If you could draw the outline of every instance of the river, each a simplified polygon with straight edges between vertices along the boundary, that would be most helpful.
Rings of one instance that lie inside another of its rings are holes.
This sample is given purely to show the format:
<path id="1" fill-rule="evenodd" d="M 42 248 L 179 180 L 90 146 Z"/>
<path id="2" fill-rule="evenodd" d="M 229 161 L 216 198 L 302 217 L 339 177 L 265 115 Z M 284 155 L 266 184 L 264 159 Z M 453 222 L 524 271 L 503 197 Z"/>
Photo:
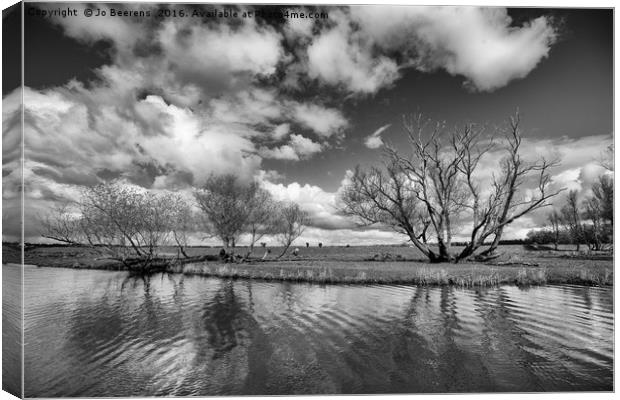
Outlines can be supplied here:
<path id="1" fill-rule="evenodd" d="M 524 289 L 509 285 L 484 289 L 387 285 L 365 286 L 325 285 L 223 279 L 162 274 L 146 279 L 130 277 L 124 272 L 24 267 L 25 298 L 25 354 L 24 377 L 26 397 L 166 396 L 266 394 L 407 393 L 462 392 L 613 390 L 613 289 L 570 286 L 546 286 Z M 20 273 L 18 266 L 3 266 L 4 292 L 8 283 L 17 280 Z M 16 314 L 3 308 L 3 323 Z M 5 347 L 5 357 L 17 357 Z"/>

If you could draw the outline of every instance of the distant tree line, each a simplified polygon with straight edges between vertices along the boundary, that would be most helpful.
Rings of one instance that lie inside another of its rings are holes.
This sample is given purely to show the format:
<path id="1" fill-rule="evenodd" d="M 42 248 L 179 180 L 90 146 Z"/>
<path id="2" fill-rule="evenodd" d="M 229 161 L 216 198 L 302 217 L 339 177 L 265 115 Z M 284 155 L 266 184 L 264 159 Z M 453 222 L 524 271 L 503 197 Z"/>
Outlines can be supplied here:
<path id="1" fill-rule="evenodd" d="M 609 248 L 613 243 L 613 201 L 614 187 L 612 178 L 608 175 L 602 175 L 592 187 L 592 194 L 579 202 L 577 191 L 570 191 L 565 204 L 558 210 L 551 211 L 548 215 L 548 226 L 542 229 L 528 232 L 527 237 L 529 241 L 541 244 L 553 244 L 556 251 L 559 244 L 574 244 L 578 251 L 583 243 L 591 250 L 603 250 Z"/>

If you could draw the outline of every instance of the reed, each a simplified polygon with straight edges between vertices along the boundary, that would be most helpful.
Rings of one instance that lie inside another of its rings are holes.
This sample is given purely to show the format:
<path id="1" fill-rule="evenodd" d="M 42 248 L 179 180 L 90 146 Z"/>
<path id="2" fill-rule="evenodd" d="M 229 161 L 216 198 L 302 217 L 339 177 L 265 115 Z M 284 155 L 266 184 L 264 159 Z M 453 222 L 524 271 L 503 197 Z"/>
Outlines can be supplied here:
<path id="1" fill-rule="evenodd" d="M 431 265 L 423 263 L 405 263 L 391 264 L 382 262 L 369 265 L 337 262 L 333 263 L 324 262 L 310 263 L 303 262 L 289 263 L 222 264 L 205 262 L 188 264 L 183 267 L 182 273 L 189 275 L 197 275 L 236 279 L 240 278 L 300 282 L 310 282 L 326 284 L 411 284 L 427 286 L 448 285 L 463 287 L 485 287 L 503 284 L 515 284 L 520 286 L 539 285 L 550 283 L 568 283 L 590 285 L 613 285 L 613 274 L 611 269 L 584 268 L 552 269 L 545 267 L 498 267 L 481 264 L 447 264 Z"/>

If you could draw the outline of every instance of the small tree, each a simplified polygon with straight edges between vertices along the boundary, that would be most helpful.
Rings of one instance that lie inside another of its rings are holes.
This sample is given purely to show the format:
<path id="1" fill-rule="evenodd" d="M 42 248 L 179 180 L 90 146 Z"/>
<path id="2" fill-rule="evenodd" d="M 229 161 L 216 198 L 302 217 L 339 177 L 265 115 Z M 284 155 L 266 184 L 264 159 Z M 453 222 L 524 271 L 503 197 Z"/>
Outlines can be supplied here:
<path id="1" fill-rule="evenodd" d="M 169 206 L 172 213 L 169 218 L 170 224 L 170 228 L 174 242 L 179 251 L 185 258 L 189 258 L 186 249 L 189 239 L 189 233 L 197 230 L 196 220 L 197 220 L 190 206 L 182 197 L 177 194 L 169 194 L 168 196 Z"/>
<path id="2" fill-rule="evenodd" d="M 576 245 L 576 249 L 578 252 L 580 248 L 580 244 L 584 239 L 584 234 L 580 214 L 578 198 L 577 199 L 578 193 L 576 190 L 571 190 L 568 195 L 566 204 L 561 208 L 561 213 L 563 224 L 567 227 L 572 243 Z"/>
<path id="3" fill-rule="evenodd" d="M 276 232 L 275 236 L 278 242 L 284 247 L 282 253 L 277 258 L 281 258 L 286 252 L 291 245 L 305 230 L 305 226 L 309 221 L 308 213 L 300 208 L 299 204 L 293 203 L 281 203 L 278 208 L 276 228 Z"/>
<path id="4" fill-rule="evenodd" d="M 590 249 L 595 250 L 601 250 L 604 243 L 608 243 L 612 241 L 613 231 L 613 182 L 610 177 L 606 175 L 601 175 L 599 181 L 592 185 L 592 196 L 585 199 L 583 217 L 589 221 L 590 225 L 587 236 Z"/>
<path id="5" fill-rule="evenodd" d="M 558 245 L 560 241 L 560 238 L 562 226 L 562 222 L 560 213 L 555 209 L 548 214 L 548 219 L 551 225 L 551 230 L 553 237 L 554 249 L 558 251 Z"/>
<path id="6" fill-rule="evenodd" d="M 226 248 L 235 247 L 239 237 L 246 229 L 251 211 L 250 205 L 254 203 L 258 187 L 256 183 L 243 184 L 235 175 L 227 174 L 225 175 L 210 175 L 201 189 L 194 192 L 195 199 L 205 218 L 206 231 L 218 236 Z"/>
<path id="7" fill-rule="evenodd" d="M 600 210 L 600 216 L 604 223 L 610 225 L 613 229 L 613 219 L 614 197 L 614 186 L 613 179 L 608 175 L 600 175 L 598 182 L 594 183 L 592 187 L 593 197 L 592 195 L 592 200 L 597 203 L 597 206 Z"/>
<path id="8" fill-rule="evenodd" d="M 122 262 L 130 269 L 146 271 L 150 269 L 155 261 L 166 263 L 158 252 L 161 247 L 172 243 L 172 237 L 179 237 L 181 231 L 178 225 L 180 216 L 186 206 L 177 195 L 166 193 L 157 194 L 116 181 L 85 188 L 73 208 L 63 205 L 55 209 L 46 218 L 43 223 L 44 237 L 67 243 L 89 245 L 111 258 Z"/>
<path id="9" fill-rule="evenodd" d="M 54 206 L 47 215 L 38 218 L 42 229 L 41 237 L 72 245 L 79 245 L 84 244 L 85 240 L 82 224 L 83 222 L 77 203 L 65 202 L 64 203 Z"/>
<path id="10" fill-rule="evenodd" d="M 553 231 L 548 229 L 542 229 L 540 230 L 530 230 L 526 235 L 528 242 L 538 244 L 545 244 L 554 243 L 555 239 L 555 235 Z"/>
<path id="11" fill-rule="evenodd" d="M 247 206 L 249 210 L 245 230 L 250 234 L 250 246 L 246 258 L 250 257 L 253 251 L 255 244 L 266 235 L 276 232 L 277 205 L 269 192 L 262 188 L 257 188 L 254 196 Z"/>
<path id="12" fill-rule="evenodd" d="M 609 171 L 614 171 L 614 149 L 613 144 L 609 144 L 606 148 L 601 157 L 600 164 L 602 167 Z"/>

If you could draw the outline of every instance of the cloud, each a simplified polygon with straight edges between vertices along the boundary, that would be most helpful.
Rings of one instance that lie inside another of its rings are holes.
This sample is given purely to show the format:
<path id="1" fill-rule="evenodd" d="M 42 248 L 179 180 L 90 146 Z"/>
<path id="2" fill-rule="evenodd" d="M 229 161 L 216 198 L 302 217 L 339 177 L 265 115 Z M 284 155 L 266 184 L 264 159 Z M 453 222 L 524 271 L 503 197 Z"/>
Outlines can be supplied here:
<path id="1" fill-rule="evenodd" d="M 259 154 L 264 158 L 280 160 L 290 160 L 297 161 L 300 159 L 299 156 L 293 147 L 287 144 L 278 147 L 269 149 L 270 148 L 263 147 L 259 149 Z"/>
<path id="2" fill-rule="evenodd" d="M 542 17 L 526 22 L 521 26 L 513 26 L 506 9 L 490 7 L 355 7 L 351 9 L 352 19 L 360 24 L 365 34 L 376 45 L 387 51 L 403 48 L 410 64 L 423 71 L 442 69 L 453 75 L 459 75 L 466 78 L 466 84 L 475 90 L 490 91 L 506 85 L 512 80 L 527 76 L 543 58 L 547 57 L 551 46 L 555 42 L 557 34 L 548 17 Z"/>
<path id="3" fill-rule="evenodd" d="M 272 135 L 274 139 L 279 140 L 284 138 L 289 134 L 290 130 L 290 125 L 289 123 L 285 123 L 283 124 L 277 125 L 273 131 L 273 135 Z"/>
<path id="4" fill-rule="evenodd" d="M 550 19 L 544 16 L 526 22 L 521 26 L 513 26 L 506 9 L 498 8 L 468 7 L 358 6 L 330 12 L 330 25 L 314 36 L 307 48 L 307 58 L 300 61 L 308 71 L 308 76 L 325 84 L 336 86 L 354 94 L 373 94 L 384 88 L 390 87 L 400 77 L 402 68 L 415 68 L 423 73 L 441 69 L 454 76 L 461 76 L 465 78 L 464 84 L 470 89 L 480 91 L 491 91 L 507 85 L 510 81 L 526 77 L 549 53 L 551 46 L 557 39 L 557 33 Z"/>
<path id="5" fill-rule="evenodd" d="M 82 43 L 109 42 L 110 63 L 95 69 L 96 80 L 87 84 L 75 80 L 43 89 L 24 88 L 26 148 L 25 174 L 28 215 L 33 216 L 64 199 L 76 198 L 81 187 L 106 179 L 123 178 L 128 182 L 157 190 L 187 190 L 192 185 L 199 185 L 209 173 L 233 172 L 249 180 L 258 174 L 277 198 L 298 201 L 314 218 L 308 234 L 329 235 L 343 244 L 373 237 L 337 213 L 336 201 L 338 194 L 303 182 L 276 183 L 285 181 L 277 171 L 263 172 L 263 158 L 296 161 L 310 158 L 329 148 L 346 134 L 352 123 L 333 98 L 315 96 L 309 87 L 347 95 L 371 95 L 396 83 L 405 67 L 426 71 L 442 70 L 459 77 L 473 90 L 494 90 L 528 74 L 547 56 L 557 34 L 545 16 L 515 27 L 503 8 L 370 7 L 329 8 L 329 21 L 289 20 L 281 26 L 256 19 L 221 20 L 198 24 L 192 17 L 162 20 L 121 18 L 101 19 L 80 17 L 52 19 L 66 35 Z M 554 185 L 580 188 L 584 194 L 599 175 L 595 160 L 587 158 L 592 154 L 599 154 L 612 138 L 601 136 L 577 139 L 545 140 L 523 140 L 524 154 L 550 154 L 552 148 L 564 164 L 554 171 Z M 19 156 L 19 91 L 14 91 L 3 98 L 3 205 L 6 210 L 15 209 L 21 183 Z M 387 125 L 365 138 L 366 147 L 379 148 Z M 485 171 L 497 170 L 498 153 L 485 158 Z M 28 234 L 36 236 L 36 220 L 27 221 Z M 154 11 L 156 5 L 142 4 L 131 7 Z M 8 226 L 18 233 L 19 223 L 12 219 Z"/>
<path id="6" fill-rule="evenodd" d="M 340 111 L 332 108 L 327 108 L 314 104 L 298 104 L 293 106 L 294 119 L 303 126 L 314 131 L 318 135 L 324 138 L 328 138 L 334 135 L 341 133 L 349 124 L 347 120 Z"/>
<path id="7" fill-rule="evenodd" d="M 301 159 L 306 159 L 319 152 L 324 148 L 320 144 L 300 135 L 293 134 L 290 137 L 289 143 L 281 146 L 269 149 L 270 148 L 263 147 L 259 149 L 259 153 L 262 157 L 266 158 L 284 160 L 290 160 L 297 161 Z"/>
<path id="8" fill-rule="evenodd" d="M 57 16 L 52 17 L 52 21 L 64 28 L 65 34 L 79 41 L 87 43 L 92 43 L 101 40 L 107 40 L 112 42 L 117 49 L 122 49 L 129 52 L 135 44 L 144 37 L 145 30 L 142 27 L 136 20 L 128 18 L 90 18 L 83 15 L 83 13 L 78 13 L 78 15 L 68 18 Z M 106 5 L 100 4 L 96 7 L 110 16 L 110 8 Z M 134 9 L 139 8 L 146 11 L 153 7 L 146 4 L 136 4 Z"/>
<path id="9" fill-rule="evenodd" d="M 319 242 L 326 246 L 343 246 L 347 245 L 356 246 L 385 245 L 402 244 L 407 242 L 407 238 L 403 235 L 395 232 L 376 229 L 359 230 L 346 228 L 335 230 L 321 228 L 312 226 L 307 228 L 297 240 L 293 244 L 293 246 L 304 246 L 306 242 L 310 243 L 314 248 Z"/>
<path id="10" fill-rule="evenodd" d="M 233 86 L 237 84 L 239 78 L 236 73 L 246 73 L 252 76 L 260 75 L 267 76 L 274 74 L 278 63 L 283 53 L 280 34 L 267 25 L 258 25 L 254 19 L 247 19 L 241 24 L 234 26 L 225 23 L 215 24 L 196 24 L 176 19 L 170 19 L 164 23 L 163 28 L 158 31 L 158 40 L 167 55 L 171 67 L 186 79 L 213 83 L 209 76 Z"/>
<path id="11" fill-rule="evenodd" d="M 371 149 L 376 149 L 382 146 L 383 146 L 383 141 L 380 135 L 392 125 L 390 123 L 379 128 L 373 133 L 371 135 L 367 136 L 364 142 L 365 146 Z"/>
<path id="12" fill-rule="evenodd" d="M 235 124 L 238 128 L 242 125 L 271 125 L 272 121 L 281 119 L 285 110 L 284 106 L 278 99 L 278 95 L 276 91 L 263 89 L 250 86 L 241 91 L 228 93 L 229 94 L 212 99 L 208 105 L 210 109 L 210 117 L 219 123 L 224 124 Z M 256 134 L 255 129 L 250 129 L 248 133 Z M 281 133 L 287 127 L 283 126 L 279 128 Z"/>
<path id="13" fill-rule="evenodd" d="M 310 139 L 307 138 L 300 135 L 295 135 L 291 135 L 291 144 L 298 154 L 302 156 L 310 156 L 321 151 L 323 147 L 318 143 L 314 142 Z"/>
<path id="14" fill-rule="evenodd" d="M 240 23 L 225 21 L 215 24 L 194 24 L 191 19 L 177 18 L 154 24 L 123 18 L 108 20 L 79 17 L 67 19 L 55 18 L 55 22 L 63 27 L 66 34 L 82 42 L 109 41 L 114 44 L 116 64 L 127 66 L 137 62 L 150 71 L 150 79 L 172 85 L 170 73 L 175 75 L 175 91 L 186 92 L 204 90 L 214 92 L 245 86 L 259 77 L 271 77 L 285 64 L 286 75 L 283 80 L 286 86 L 301 89 L 299 81 L 307 79 L 338 87 L 355 94 L 373 94 L 400 79 L 402 68 L 415 68 L 421 71 L 443 70 L 452 75 L 465 77 L 465 85 L 474 90 L 489 91 L 505 86 L 512 80 L 526 77 L 547 55 L 558 36 L 551 19 L 543 16 L 515 26 L 506 9 L 493 7 L 352 6 L 329 9 L 329 21 L 320 24 L 312 20 L 289 20 L 279 28 L 247 18 Z M 155 12 L 154 5 L 142 4 L 141 9 Z"/>
<path id="15" fill-rule="evenodd" d="M 555 187 L 560 188 L 564 188 L 568 190 L 581 190 L 582 186 L 582 183 L 580 179 L 581 172 L 581 168 L 575 168 L 573 169 L 568 169 L 560 172 L 551 177 L 551 184 Z"/>
<path id="16" fill-rule="evenodd" d="M 300 207 L 309 213 L 310 219 L 310 226 L 328 230 L 343 229 L 351 229 L 357 227 L 354 222 L 342 216 L 338 215 L 337 200 L 338 193 L 327 192 L 318 186 L 293 182 L 286 185 L 282 183 L 275 184 L 267 180 L 262 180 L 261 185 L 272 194 L 275 200 L 279 201 L 294 202 L 300 205 Z"/>
<path id="17" fill-rule="evenodd" d="M 3 237 L 7 236 L 16 240 L 21 236 L 21 192 L 22 188 L 21 159 L 21 142 L 22 138 L 21 121 L 21 91 L 16 90 L 4 97 L 2 108 L 2 209 L 2 221 Z"/>
<path id="18" fill-rule="evenodd" d="M 25 131 L 29 159 L 47 164 L 61 172 L 68 168 L 80 167 L 83 175 L 94 176 L 99 171 L 104 170 L 129 172 L 141 166 L 152 164 L 154 169 L 161 168 L 170 172 L 183 171 L 192 174 L 198 182 L 212 172 L 224 172 L 233 169 L 239 171 L 241 175 L 251 176 L 260 161 L 248 154 L 254 149 L 253 143 L 242 136 L 232 135 L 216 126 L 209 126 L 204 117 L 188 109 L 166 104 L 161 97 L 152 95 L 136 102 L 132 108 L 120 110 L 113 105 L 100 100 L 96 89 L 80 94 L 86 96 L 87 104 L 93 104 L 91 109 L 72 91 L 63 89 L 42 91 L 36 91 L 26 88 L 24 94 L 26 120 Z"/>
<path id="19" fill-rule="evenodd" d="M 315 24 L 313 19 L 291 18 L 285 20 L 284 29 L 287 34 L 287 36 L 295 38 L 312 36 L 312 31 Z M 299 9 L 289 9 L 289 12 L 307 12 L 307 10 L 303 8 Z"/>
<path id="20" fill-rule="evenodd" d="M 111 63 L 95 69 L 96 79 L 87 86 L 75 80 L 42 90 L 24 88 L 25 126 L 28 158 L 26 169 L 40 179 L 39 185 L 90 185 L 100 180 L 123 177 L 144 187 L 175 188 L 199 183 L 210 173 L 234 172 L 247 179 L 257 173 L 262 161 L 257 151 L 264 141 L 281 141 L 289 137 L 292 124 L 301 125 L 300 134 L 290 136 L 288 143 L 278 149 L 277 158 L 302 159 L 317 153 L 328 143 L 317 143 L 302 135 L 308 132 L 319 133 L 325 137 L 339 133 L 347 124 L 346 119 L 338 110 L 327 108 L 320 103 L 299 101 L 257 82 L 274 74 L 283 55 L 282 36 L 273 26 L 252 20 L 244 20 L 236 23 L 196 24 L 187 19 L 166 20 L 160 23 L 147 23 L 148 19 L 119 18 L 103 23 L 81 17 L 73 19 L 54 19 L 67 36 L 88 44 L 103 40 L 110 43 Z M 20 166 L 14 162 L 19 154 L 19 112 L 9 104 L 20 97 L 16 91 L 4 98 L 4 176 L 12 176 Z M 315 126 L 310 124 L 313 116 L 324 119 Z M 141 9 L 154 11 L 153 5 L 142 5 Z M 51 193 L 41 186 L 36 193 Z"/>
<path id="21" fill-rule="evenodd" d="M 314 39 L 307 50 L 308 62 L 307 69 L 310 78 L 319 78 L 323 82 L 333 85 L 340 85 L 353 92 L 374 93 L 380 88 L 388 86 L 399 77 L 398 66 L 394 60 L 379 54 L 373 54 L 363 41 L 356 36 L 345 17 L 341 16 L 335 19 L 340 22 L 332 29 L 322 33 Z M 340 15 L 331 13 L 331 16 Z"/>

